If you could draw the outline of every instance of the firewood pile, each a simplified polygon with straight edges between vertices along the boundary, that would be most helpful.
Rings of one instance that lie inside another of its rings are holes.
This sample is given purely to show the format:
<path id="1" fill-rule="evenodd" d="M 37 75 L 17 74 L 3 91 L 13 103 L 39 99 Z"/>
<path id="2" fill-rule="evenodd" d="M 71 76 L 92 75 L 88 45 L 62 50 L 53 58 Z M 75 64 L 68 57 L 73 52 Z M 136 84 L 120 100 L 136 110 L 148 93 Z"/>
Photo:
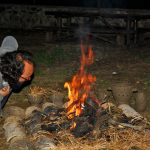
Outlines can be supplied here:
<path id="1" fill-rule="evenodd" d="M 69 148 L 73 150 L 77 149 L 90 150 L 106 149 L 117 150 L 148 150 L 150 147 L 150 122 L 139 113 L 127 104 L 120 104 L 119 106 L 111 102 L 106 102 L 99 104 L 90 97 L 86 101 L 84 107 L 83 113 L 79 116 L 74 118 L 73 120 L 69 120 L 66 116 L 66 109 L 48 101 L 43 101 L 43 103 L 34 103 L 28 107 L 24 109 L 20 107 L 16 106 L 11 106 L 6 109 L 4 113 L 4 124 L 3 126 L 6 140 L 9 144 L 9 150 L 30 150 L 34 149 L 39 150 L 65 150 Z M 76 124 L 76 126 L 72 125 Z"/>

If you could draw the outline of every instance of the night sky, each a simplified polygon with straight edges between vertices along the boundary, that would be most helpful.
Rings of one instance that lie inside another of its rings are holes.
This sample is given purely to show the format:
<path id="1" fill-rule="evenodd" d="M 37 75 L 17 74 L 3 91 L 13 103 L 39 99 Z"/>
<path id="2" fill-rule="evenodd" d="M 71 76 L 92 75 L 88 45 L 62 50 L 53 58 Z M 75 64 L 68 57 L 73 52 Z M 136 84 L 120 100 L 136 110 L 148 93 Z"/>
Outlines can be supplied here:
<path id="1" fill-rule="evenodd" d="M 25 2 L 24 2 L 20 0 L 0 0 L 0 4 L 21 4 L 34 5 L 32 4 L 39 5 L 46 5 L 53 6 L 51 5 L 60 6 L 73 6 L 90 7 L 98 7 L 98 6 L 102 8 L 121 8 L 138 9 L 150 9 L 149 0 L 25 0 Z"/>

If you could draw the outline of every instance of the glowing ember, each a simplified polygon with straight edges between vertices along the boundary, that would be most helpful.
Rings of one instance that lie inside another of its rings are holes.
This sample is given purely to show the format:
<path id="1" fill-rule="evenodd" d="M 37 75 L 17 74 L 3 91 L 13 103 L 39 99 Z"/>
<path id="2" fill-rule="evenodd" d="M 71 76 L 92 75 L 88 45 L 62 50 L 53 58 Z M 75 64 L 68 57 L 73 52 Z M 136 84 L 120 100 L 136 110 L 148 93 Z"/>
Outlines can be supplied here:
<path id="1" fill-rule="evenodd" d="M 65 88 L 68 88 L 68 96 L 69 100 L 67 103 L 67 115 L 68 119 L 72 119 L 76 116 L 80 116 L 84 107 L 84 103 L 87 98 L 88 98 L 91 88 L 91 84 L 96 81 L 96 77 L 92 75 L 87 73 L 86 71 L 86 67 L 92 64 L 93 64 L 94 57 L 92 47 L 90 46 L 86 49 L 84 45 L 82 43 L 81 46 L 81 50 L 82 54 L 81 59 L 81 65 L 79 70 L 78 73 L 74 75 L 71 82 L 66 82 L 64 85 Z M 87 50 L 88 52 L 85 51 Z"/>

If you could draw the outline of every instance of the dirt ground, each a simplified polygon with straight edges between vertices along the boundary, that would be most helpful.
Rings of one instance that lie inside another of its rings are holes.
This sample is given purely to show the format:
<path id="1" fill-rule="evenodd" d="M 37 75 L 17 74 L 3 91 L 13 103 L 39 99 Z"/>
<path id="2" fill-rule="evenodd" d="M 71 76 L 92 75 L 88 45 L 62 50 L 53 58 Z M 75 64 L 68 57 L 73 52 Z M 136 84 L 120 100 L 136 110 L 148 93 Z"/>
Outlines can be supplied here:
<path id="1" fill-rule="evenodd" d="M 72 76 L 77 72 L 80 65 L 79 59 L 80 59 L 80 40 L 72 41 L 62 40 L 55 42 L 45 42 L 45 32 L 24 32 L 20 31 L 18 32 L 8 30 L 6 31 L 1 31 L 0 40 L 2 42 L 3 37 L 10 34 L 15 36 L 18 41 L 19 45 L 19 49 L 26 50 L 32 52 L 35 57 L 35 61 L 36 67 L 35 74 L 34 78 L 30 86 L 24 88 L 21 92 L 12 94 L 9 101 L 5 107 L 12 105 L 20 106 L 25 109 L 29 104 L 27 100 L 27 95 L 31 86 L 39 86 L 45 88 L 51 89 L 57 91 L 67 94 L 67 90 L 63 87 L 65 82 L 71 80 Z M 107 93 L 107 89 L 116 83 L 121 82 L 127 82 L 131 83 L 133 87 L 138 89 L 138 91 L 143 91 L 146 93 L 147 107 L 145 111 L 140 113 L 146 118 L 150 119 L 150 56 L 150 41 L 146 41 L 144 44 L 140 43 L 137 45 L 130 48 L 123 47 L 119 47 L 115 45 L 111 45 L 110 43 L 95 39 L 92 43 L 93 48 L 95 56 L 94 60 L 94 64 L 90 66 L 89 71 L 91 73 L 97 77 L 96 83 L 94 85 L 94 92 L 96 96 L 100 99 Z M 9 143 L 7 143 L 4 135 L 3 124 L 3 119 L 1 119 L 0 124 L 0 150 L 7 150 Z M 56 49 L 58 53 L 53 53 L 53 61 L 45 60 L 51 58 L 44 55 L 45 54 L 49 54 Z"/>

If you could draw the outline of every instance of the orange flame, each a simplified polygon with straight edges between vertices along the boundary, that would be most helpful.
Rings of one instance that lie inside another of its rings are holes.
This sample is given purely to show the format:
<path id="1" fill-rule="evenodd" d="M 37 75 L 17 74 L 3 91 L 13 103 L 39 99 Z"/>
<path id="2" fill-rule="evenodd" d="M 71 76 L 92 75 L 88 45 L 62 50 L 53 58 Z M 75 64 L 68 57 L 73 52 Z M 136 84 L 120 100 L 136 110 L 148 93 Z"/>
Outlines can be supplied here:
<path id="1" fill-rule="evenodd" d="M 67 115 L 68 119 L 72 119 L 76 116 L 80 116 L 84 107 L 84 103 L 85 101 L 88 97 L 89 93 L 91 89 L 91 84 L 96 81 L 96 77 L 90 74 L 87 74 L 86 71 L 86 67 L 92 64 L 93 64 L 94 58 L 94 56 L 93 51 L 91 46 L 88 47 L 87 54 L 86 53 L 86 49 L 84 45 L 82 43 L 81 45 L 81 55 L 82 53 L 81 60 L 81 65 L 79 70 L 77 74 L 74 75 L 71 82 L 67 82 L 64 84 L 64 88 L 68 88 L 68 96 L 69 100 L 67 103 L 66 110 L 67 108 Z"/>

